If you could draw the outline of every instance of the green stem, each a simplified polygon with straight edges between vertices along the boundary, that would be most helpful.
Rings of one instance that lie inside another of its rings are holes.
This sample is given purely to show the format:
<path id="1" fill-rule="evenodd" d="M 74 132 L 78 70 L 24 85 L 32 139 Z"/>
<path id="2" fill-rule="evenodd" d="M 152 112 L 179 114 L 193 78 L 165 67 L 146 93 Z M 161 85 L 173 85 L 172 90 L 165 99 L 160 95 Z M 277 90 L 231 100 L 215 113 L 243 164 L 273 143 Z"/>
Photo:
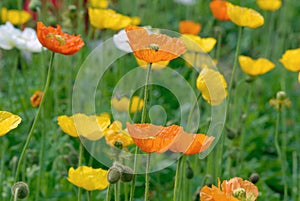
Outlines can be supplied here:
<path id="1" fill-rule="evenodd" d="M 106 195 L 106 201 L 110 201 L 111 199 L 111 195 L 110 197 L 111 193 L 111 189 L 112 190 L 111 186 L 113 185 L 109 184 L 108 187 Z"/>
<path id="2" fill-rule="evenodd" d="M 20 168 L 24 158 L 26 150 L 27 150 L 29 144 L 34 132 L 34 130 L 37 124 L 38 119 L 44 104 L 50 84 L 52 70 L 53 68 L 53 62 L 55 53 L 53 52 L 51 56 L 48 71 L 46 83 L 44 89 L 44 94 L 40 104 L 38 110 L 31 128 L 26 140 L 25 144 L 21 153 L 20 158 L 18 162 L 17 169 L 15 175 L 14 183 L 16 183 L 19 177 Z"/>
<path id="3" fill-rule="evenodd" d="M 145 177 L 145 194 L 144 201 L 148 201 L 149 191 L 150 176 L 149 173 L 150 167 L 150 163 L 151 153 L 148 153 L 147 156 L 146 170 Z"/>
<path id="4" fill-rule="evenodd" d="M 82 163 L 83 155 L 84 148 L 82 143 L 80 141 L 79 154 L 78 167 L 80 167 Z M 78 187 L 78 201 L 79 201 L 83 200 L 81 199 L 82 197 L 82 191 L 80 187 Z"/>
<path id="5" fill-rule="evenodd" d="M 278 159 L 279 159 L 281 165 L 281 169 L 283 181 L 284 189 L 284 201 L 287 201 L 287 185 L 286 178 L 285 165 L 285 161 L 283 161 L 282 151 L 279 144 L 279 138 L 278 140 L 279 134 L 279 126 L 280 122 L 281 112 L 279 109 L 277 112 L 276 118 L 275 135 L 274 141 L 276 150 L 278 155 Z M 280 109 L 282 109 L 281 107 Z"/>
<path id="6" fill-rule="evenodd" d="M 151 71 L 152 65 L 152 63 L 149 63 L 147 70 L 146 79 L 144 90 L 144 104 L 142 110 L 142 116 L 141 123 L 145 123 L 146 119 L 146 107 L 148 99 L 148 85 L 150 78 Z M 130 201 L 133 201 L 135 188 L 136 176 L 135 172 L 136 174 L 137 159 L 138 147 L 135 148 L 134 159 L 134 168 L 133 170 L 134 174 L 131 185 L 130 196 Z M 147 177 L 147 172 L 146 174 L 146 179 Z M 150 161 L 150 157 L 149 155 L 149 159 Z M 146 192 L 145 190 L 145 194 L 146 196 Z M 150 164 L 147 164 L 147 165 L 148 166 Z M 146 161 L 148 162 L 148 160 Z M 146 168 L 147 170 L 147 167 Z M 145 198 L 146 200 L 146 197 Z"/>
<path id="7" fill-rule="evenodd" d="M 88 191 L 88 193 L 87 200 L 90 201 L 91 201 L 91 199 L 92 191 Z"/>
<path id="8" fill-rule="evenodd" d="M 114 197 L 115 199 L 113 200 L 118 201 L 119 201 L 119 184 L 118 186 L 119 183 L 119 182 L 115 184 L 114 185 Z"/>
<path id="9" fill-rule="evenodd" d="M 17 201 L 18 199 L 18 194 L 19 188 L 16 188 L 14 194 L 14 201 Z"/>
<path id="10" fill-rule="evenodd" d="M 175 181 L 173 195 L 173 201 L 176 201 L 178 196 L 177 195 L 179 180 L 180 169 L 182 161 L 182 159 L 183 155 L 179 157 L 177 164 L 175 177 Z"/>

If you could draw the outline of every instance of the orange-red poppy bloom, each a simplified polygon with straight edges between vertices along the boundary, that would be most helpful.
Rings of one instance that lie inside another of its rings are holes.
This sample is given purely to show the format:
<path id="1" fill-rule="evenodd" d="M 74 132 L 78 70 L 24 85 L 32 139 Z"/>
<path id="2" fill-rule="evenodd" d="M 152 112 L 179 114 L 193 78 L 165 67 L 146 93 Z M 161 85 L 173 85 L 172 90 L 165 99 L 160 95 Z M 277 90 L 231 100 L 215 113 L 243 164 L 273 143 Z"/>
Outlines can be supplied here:
<path id="1" fill-rule="evenodd" d="M 203 134 L 191 134 L 184 132 L 180 132 L 178 136 L 174 142 L 169 149 L 174 152 L 179 152 L 183 153 L 187 155 L 191 155 L 199 153 L 205 151 L 210 145 L 214 139 L 215 138 L 211 136 L 209 137 Z"/>
<path id="2" fill-rule="evenodd" d="M 179 132 L 182 132 L 182 128 L 180 126 L 174 125 L 166 127 L 153 125 L 151 124 L 131 124 L 127 123 L 127 127 L 128 131 L 132 138 L 134 142 L 142 151 L 150 153 L 154 152 L 161 153 L 167 151 L 167 149 L 171 146 Z"/>
<path id="3" fill-rule="evenodd" d="M 226 1 L 222 0 L 212 0 L 210 3 L 210 8 L 212 13 L 216 19 L 224 21 L 229 21 L 230 19 L 227 13 L 227 8 Z"/>
<path id="4" fill-rule="evenodd" d="M 189 155 L 196 154 L 205 150 L 206 150 L 214 139 L 214 137 L 208 137 L 203 134 L 189 134 L 184 131 L 183 128 L 177 125 L 174 125 L 166 127 L 149 124 L 131 124 L 127 123 L 127 127 L 128 131 L 132 138 L 134 142 L 142 151 L 146 152 L 151 153 L 151 152 L 162 153 L 168 150 L 175 152 L 180 152 Z"/>
<path id="5" fill-rule="evenodd" d="M 40 103 L 42 99 L 44 93 L 41 91 L 37 90 L 37 92 L 36 90 L 32 96 L 31 96 L 30 100 L 32 107 L 36 107 L 39 106 Z"/>
<path id="6" fill-rule="evenodd" d="M 144 28 L 132 25 L 130 25 L 125 29 L 129 40 L 129 44 L 133 52 L 136 57 L 145 61 L 149 63 L 153 63 L 162 61 L 166 61 L 174 59 L 178 57 L 186 51 L 186 48 L 182 40 L 178 38 L 172 38 L 164 34 L 149 34 Z"/>
<path id="7" fill-rule="evenodd" d="M 187 34 L 198 35 L 201 29 L 201 24 L 193 22 L 194 21 L 185 20 L 187 21 L 180 21 L 179 26 L 179 32 L 182 34 Z"/>
<path id="8" fill-rule="evenodd" d="M 84 45 L 83 41 L 79 35 L 77 36 L 67 34 L 62 31 L 60 26 L 58 25 L 57 24 L 57 28 L 51 27 L 52 26 L 46 27 L 42 22 L 38 22 L 37 25 L 37 36 L 41 44 L 45 47 L 54 52 L 59 53 L 66 55 L 70 55 L 74 54 L 80 50 Z"/>

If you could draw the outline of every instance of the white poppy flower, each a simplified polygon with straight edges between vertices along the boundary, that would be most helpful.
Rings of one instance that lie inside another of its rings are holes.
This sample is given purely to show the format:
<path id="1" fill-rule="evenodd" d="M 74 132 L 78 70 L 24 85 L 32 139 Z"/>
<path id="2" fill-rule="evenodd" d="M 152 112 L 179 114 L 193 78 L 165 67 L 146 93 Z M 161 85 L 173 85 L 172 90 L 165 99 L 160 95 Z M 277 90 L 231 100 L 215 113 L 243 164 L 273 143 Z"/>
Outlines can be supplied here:
<path id="1" fill-rule="evenodd" d="M 126 29 L 124 29 L 120 30 L 117 34 L 114 34 L 113 38 L 114 44 L 115 42 L 116 47 L 122 51 L 129 53 L 133 51 L 132 50 L 128 42 L 128 38 L 126 33 L 125 30 Z"/>
<path id="2" fill-rule="evenodd" d="M 17 36 L 21 35 L 21 31 L 18 29 L 14 28 L 14 27 L 10 22 L 6 22 L 6 24 L 0 26 L 0 48 L 7 50 L 10 50 L 14 48 L 15 46 L 14 37 Z"/>
<path id="3" fill-rule="evenodd" d="M 26 28 L 22 31 L 14 27 L 10 22 L 6 22 L 6 24 L 0 26 L 0 48 L 7 50 L 11 50 L 15 47 L 21 50 L 23 50 L 31 52 L 41 52 L 42 48 L 42 46 L 38 40 L 35 29 L 30 28 Z"/>

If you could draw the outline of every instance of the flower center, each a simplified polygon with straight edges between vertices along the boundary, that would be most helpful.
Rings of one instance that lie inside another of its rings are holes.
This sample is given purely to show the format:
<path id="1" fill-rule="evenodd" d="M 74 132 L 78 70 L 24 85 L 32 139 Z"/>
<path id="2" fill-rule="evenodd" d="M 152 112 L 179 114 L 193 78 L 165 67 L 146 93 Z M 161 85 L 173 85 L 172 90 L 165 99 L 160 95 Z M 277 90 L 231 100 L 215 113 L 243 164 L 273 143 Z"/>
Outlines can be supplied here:
<path id="1" fill-rule="evenodd" d="M 46 36 L 52 39 L 56 38 L 55 39 L 59 42 L 57 43 L 61 46 L 66 44 L 66 42 L 67 38 L 63 36 L 56 34 L 51 33 Z"/>
<path id="2" fill-rule="evenodd" d="M 241 201 L 245 201 L 246 199 L 246 192 L 244 188 L 238 188 L 233 191 L 233 196 Z"/>
<path id="3" fill-rule="evenodd" d="M 159 49 L 159 45 L 158 45 L 154 43 L 150 44 L 150 49 L 152 49 L 156 51 L 160 50 Z"/>

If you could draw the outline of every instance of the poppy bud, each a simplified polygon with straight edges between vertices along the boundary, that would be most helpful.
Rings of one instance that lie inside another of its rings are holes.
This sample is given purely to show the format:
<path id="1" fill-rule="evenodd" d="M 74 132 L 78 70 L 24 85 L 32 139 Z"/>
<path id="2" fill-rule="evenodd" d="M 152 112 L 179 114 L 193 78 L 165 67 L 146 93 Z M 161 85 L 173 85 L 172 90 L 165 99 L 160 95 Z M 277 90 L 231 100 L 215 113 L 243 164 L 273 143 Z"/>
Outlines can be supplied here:
<path id="1" fill-rule="evenodd" d="M 252 173 L 249 179 L 253 184 L 256 184 L 259 180 L 259 174 L 257 173 Z"/>
<path id="2" fill-rule="evenodd" d="M 17 196 L 18 199 L 25 199 L 29 194 L 29 188 L 27 184 L 23 182 L 18 182 L 16 183 L 12 186 L 11 191 L 13 196 Z"/>
<path id="3" fill-rule="evenodd" d="M 76 5 L 69 5 L 68 8 L 68 10 L 72 13 L 76 11 L 77 9 Z"/>
<path id="4" fill-rule="evenodd" d="M 280 91 L 278 92 L 277 92 L 276 96 L 277 100 L 285 100 L 287 96 L 286 97 L 286 93 L 284 91 Z"/>
<path id="5" fill-rule="evenodd" d="M 130 167 L 126 166 L 123 166 L 121 178 L 122 183 L 123 182 L 129 182 L 133 179 L 133 175 L 134 175 L 133 171 Z"/>
<path id="6" fill-rule="evenodd" d="M 246 192 L 244 188 L 238 188 L 233 191 L 233 196 L 236 198 L 238 198 L 238 200 L 245 200 L 246 198 Z"/>
<path id="7" fill-rule="evenodd" d="M 38 0 L 31 0 L 29 4 L 29 9 L 35 12 L 37 12 L 38 8 L 42 7 L 41 6 L 41 2 Z"/>
<path id="8" fill-rule="evenodd" d="M 118 182 L 120 180 L 121 176 L 121 171 L 119 167 L 113 166 L 111 167 L 110 167 L 107 175 L 107 179 L 110 184 L 114 184 Z"/>

